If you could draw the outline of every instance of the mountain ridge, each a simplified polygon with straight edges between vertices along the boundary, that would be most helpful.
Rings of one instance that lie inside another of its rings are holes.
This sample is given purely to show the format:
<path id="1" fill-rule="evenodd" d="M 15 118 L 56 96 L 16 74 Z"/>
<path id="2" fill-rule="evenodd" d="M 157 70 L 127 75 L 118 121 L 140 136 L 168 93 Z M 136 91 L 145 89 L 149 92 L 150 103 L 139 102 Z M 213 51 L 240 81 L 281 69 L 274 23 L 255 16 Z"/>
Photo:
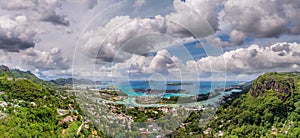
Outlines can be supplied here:
<path id="1" fill-rule="evenodd" d="M 216 112 L 214 119 L 211 120 L 207 128 L 211 128 L 215 133 L 222 132 L 224 137 L 259 137 L 263 136 L 270 137 L 276 136 L 281 137 L 294 137 L 300 135 L 300 130 L 298 127 L 300 123 L 300 73 L 296 72 L 288 72 L 282 73 L 270 72 L 260 76 L 254 80 L 248 92 L 235 99 L 229 104 L 224 104 L 220 106 Z"/>

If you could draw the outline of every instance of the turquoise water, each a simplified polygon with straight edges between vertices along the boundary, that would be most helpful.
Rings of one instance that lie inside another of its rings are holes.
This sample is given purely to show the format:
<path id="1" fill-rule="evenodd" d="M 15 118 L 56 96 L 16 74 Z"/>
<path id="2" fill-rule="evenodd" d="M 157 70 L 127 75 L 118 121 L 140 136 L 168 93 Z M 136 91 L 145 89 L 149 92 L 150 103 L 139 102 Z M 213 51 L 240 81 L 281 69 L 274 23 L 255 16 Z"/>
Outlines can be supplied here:
<path id="1" fill-rule="evenodd" d="M 145 93 L 141 91 L 137 91 L 137 89 L 142 89 L 163 90 L 161 91 L 170 90 L 185 90 L 189 93 L 162 93 L 158 95 L 167 98 L 173 96 L 190 96 L 200 94 L 206 94 L 211 92 L 215 90 L 215 89 L 224 88 L 229 86 L 241 84 L 242 82 L 237 81 L 217 82 L 202 81 L 198 82 L 194 81 L 189 81 L 181 82 L 177 81 L 161 82 L 157 81 L 153 82 L 145 81 L 130 81 L 128 82 L 109 82 L 108 81 L 106 85 L 99 85 L 98 88 L 100 88 L 112 86 L 116 87 L 128 95 L 133 97 L 136 96 L 159 96 L 157 95 L 153 95 L 145 94 Z M 166 85 L 170 83 L 180 83 L 183 85 Z"/>

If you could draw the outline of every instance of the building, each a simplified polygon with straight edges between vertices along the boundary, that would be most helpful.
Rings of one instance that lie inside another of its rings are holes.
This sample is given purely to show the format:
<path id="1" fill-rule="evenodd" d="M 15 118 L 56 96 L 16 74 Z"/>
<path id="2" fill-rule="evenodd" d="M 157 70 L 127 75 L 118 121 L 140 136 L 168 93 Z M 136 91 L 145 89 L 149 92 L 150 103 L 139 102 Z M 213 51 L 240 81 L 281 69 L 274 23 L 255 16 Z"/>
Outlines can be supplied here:
<path id="1" fill-rule="evenodd" d="M 67 122 L 72 122 L 73 120 L 74 119 L 70 116 L 65 117 L 62 121 L 62 125 L 63 124 Z"/>

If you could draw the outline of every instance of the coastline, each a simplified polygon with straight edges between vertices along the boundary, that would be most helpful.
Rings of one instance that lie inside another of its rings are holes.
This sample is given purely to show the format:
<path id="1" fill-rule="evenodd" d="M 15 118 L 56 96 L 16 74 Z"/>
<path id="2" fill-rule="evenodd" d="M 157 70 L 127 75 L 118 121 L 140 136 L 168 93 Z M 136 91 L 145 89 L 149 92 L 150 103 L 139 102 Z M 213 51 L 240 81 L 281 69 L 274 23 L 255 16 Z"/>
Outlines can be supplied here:
<path id="1" fill-rule="evenodd" d="M 187 105 L 192 104 L 192 105 L 196 104 L 205 105 L 212 105 L 218 103 L 223 97 L 232 93 L 233 92 L 240 92 L 242 88 L 242 82 L 232 82 L 228 83 L 222 88 L 219 82 L 199 82 L 199 85 L 195 85 L 198 83 L 193 82 L 193 84 L 189 82 L 188 85 L 182 85 L 167 87 L 163 88 L 170 90 L 149 89 L 149 84 L 147 87 L 147 82 L 143 81 L 133 81 L 135 82 L 131 85 L 106 86 L 109 91 L 115 91 L 123 93 L 128 96 L 123 95 L 119 98 L 109 98 L 112 99 L 120 99 L 118 100 L 111 100 L 119 104 L 142 106 L 154 106 L 154 107 L 162 105 L 164 106 L 168 105 L 177 104 L 183 105 L 183 104 Z M 162 83 L 154 82 L 159 84 L 160 87 L 167 86 L 169 85 L 166 83 Z M 191 89 L 199 92 L 185 90 L 182 88 L 193 88 Z M 111 95 L 115 97 L 120 97 L 117 95 Z M 101 88 L 102 91 L 106 88 Z M 177 81 L 176 84 L 180 84 Z M 186 84 L 185 82 L 181 84 Z M 103 93 L 108 93 L 104 91 Z M 112 84 L 107 83 L 108 85 Z"/>

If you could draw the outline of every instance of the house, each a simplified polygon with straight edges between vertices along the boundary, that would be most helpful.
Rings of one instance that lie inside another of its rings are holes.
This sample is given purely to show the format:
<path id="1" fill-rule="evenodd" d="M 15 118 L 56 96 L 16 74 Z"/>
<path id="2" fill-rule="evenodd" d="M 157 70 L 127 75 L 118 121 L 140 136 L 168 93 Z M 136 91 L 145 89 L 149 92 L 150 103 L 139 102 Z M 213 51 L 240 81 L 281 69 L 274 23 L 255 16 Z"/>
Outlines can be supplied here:
<path id="1" fill-rule="evenodd" d="M 15 79 L 11 78 L 7 78 L 8 81 L 13 81 Z"/>
<path id="2" fill-rule="evenodd" d="M 1 104 L 0 102 L 0 106 L 2 107 L 6 107 L 8 105 L 4 100 Z"/>
<path id="3" fill-rule="evenodd" d="M 273 127 L 272 128 L 272 133 L 271 134 L 275 136 L 277 135 L 277 128 Z"/>
<path id="4" fill-rule="evenodd" d="M 149 118 L 148 117 L 147 122 L 151 122 L 150 123 L 154 121 L 152 118 Z"/>
<path id="5" fill-rule="evenodd" d="M 68 114 L 68 111 L 63 109 L 57 109 L 57 113 L 58 111 L 59 115 L 63 116 L 61 115 L 64 115 Z"/>
<path id="6" fill-rule="evenodd" d="M 72 122 L 73 120 L 74 119 L 70 116 L 65 117 L 62 121 L 62 125 L 63 124 L 67 122 Z"/>
<path id="7" fill-rule="evenodd" d="M 34 102 L 30 102 L 31 105 L 36 106 L 36 103 Z"/>
<path id="8" fill-rule="evenodd" d="M 86 120 L 85 123 L 89 123 L 90 121 L 91 120 Z"/>
<path id="9" fill-rule="evenodd" d="M 204 131 L 202 132 L 205 134 L 211 134 L 211 128 L 208 128 Z"/>
<path id="10" fill-rule="evenodd" d="M 223 136 L 224 132 L 223 131 L 219 131 L 218 136 L 221 137 Z"/>
<path id="11" fill-rule="evenodd" d="M 85 129 L 89 129 L 89 125 L 87 124 L 85 124 L 84 127 Z"/>
<path id="12" fill-rule="evenodd" d="M 163 113 L 168 113 L 168 108 L 166 107 L 162 107 L 161 109 Z"/>

